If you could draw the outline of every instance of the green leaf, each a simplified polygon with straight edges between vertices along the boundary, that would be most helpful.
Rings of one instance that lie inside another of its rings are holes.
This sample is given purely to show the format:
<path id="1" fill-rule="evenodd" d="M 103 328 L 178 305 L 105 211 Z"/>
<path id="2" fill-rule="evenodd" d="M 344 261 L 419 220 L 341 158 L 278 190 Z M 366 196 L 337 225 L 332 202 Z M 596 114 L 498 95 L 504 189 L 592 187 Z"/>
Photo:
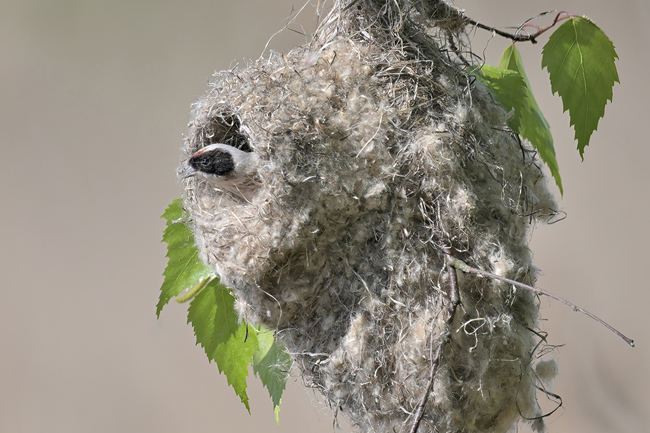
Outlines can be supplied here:
<path id="1" fill-rule="evenodd" d="M 549 124 L 545 118 L 534 97 L 530 83 L 526 75 L 521 57 L 514 44 L 511 44 L 503 53 L 500 63 L 500 68 L 517 72 L 521 77 L 525 85 L 525 97 L 522 101 L 520 124 L 518 131 L 524 138 L 530 141 L 537 150 L 542 160 L 546 163 L 550 170 L 562 195 L 563 189 Z"/>
<path id="2" fill-rule="evenodd" d="M 162 309 L 173 297 L 177 296 L 184 290 L 193 286 L 199 281 L 214 274 L 199 258 L 197 249 L 194 243 L 194 237 L 186 222 L 184 213 L 179 199 L 174 199 L 161 216 L 168 221 L 163 236 L 163 241 L 167 243 L 167 251 L 168 263 L 163 273 L 164 277 L 156 313 L 158 318 Z"/>
<path id="3" fill-rule="evenodd" d="M 525 107 L 526 91 L 526 86 L 521 76 L 517 72 L 488 65 L 483 65 L 480 70 L 475 72 L 477 78 L 486 85 L 508 112 L 514 110 L 513 114 L 509 121 L 509 125 L 513 131 L 519 134 L 521 129 L 522 115 Z"/>
<path id="4" fill-rule="evenodd" d="M 553 93 L 557 93 L 562 99 L 564 111 L 569 111 L 570 123 L 574 127 L 580 155 L 584 160 L 583 153 L 593 132 L 597 129 L 599 119 L 604 116 L 605 105 L 612 100 L 613 94 L 612 89 L 615 82 L 620 82 L 614 62 L 618 57 L 611 41 L 593 21 L 586 17 L 572 17 L 553 33 L 543 48 L 542 67 L 548 69 Z"/>
<path id="5" fill-rule="evenodd" d="M 188 310 L 188 323 L 192 324 L 198 342 L 204 349 L 210 361 L 215 361 L 220 372 L 225 374 L 228 382 L 233 388 L 250 413 L 249 401 L 246 391 L 249 365 L 253 363 L 253 369 L 267 389 L 273 402 L 276 421 L 279 421 L 279 407 L 291 364 L 291 360 L 282 347 L 276 342 L 272 331 L 264 328 L 259 332 L 244 322 L 240 322 L 234 306 L 234 298 L 226 287 L 222 285 L 211 270 L 200 261 L 192 232 L 187 221 L 187 217 L 183 211 L 180 200 L 176 199 L 168 207 L 162 216 L 168 221 L 162 240 L 168 244 L 168 264 L 164 272 L 165 276 L 157 309 L 157 316 L 170 299 L 178 295 L 187 288 L 191 288 L 185 296 L 176 300 L 180 303 L 191 300 Z"/>
<path id="6" fill-rule="evenodd" d="M 258 348 L 254 355 L 254 362 L 253 369 L 255 373 L 266 387 L 273 402 L 276 420 L 279 424 L 279 406 L 281 402 L 281 397 L 286 385 L 286 382 L 291 365 L 291 359 L 284 349 L 275 341 L 274 332 L 266 328 L 262 328 L 257 335 L 258 343 Z"/>
<path id="7" fill-rule="evenodd" d="M 254 355 L 258 347 L 257 332 L 249 332 L 249 326 L 245 323 L 240 323 L 234 307 L 234 298 L 229 292 L 227 288 L 214 279 L 191 301 L 188 311 L 188 323 L 192 324 L 198 343 L 203 347 L 210 361 L 215 361 L 220 372 L 225 374 L 228 382 L 233 388 L 250 413 L 250 409 L 246 392 L 247 385 L 248 367 L 254 360 Z"/>

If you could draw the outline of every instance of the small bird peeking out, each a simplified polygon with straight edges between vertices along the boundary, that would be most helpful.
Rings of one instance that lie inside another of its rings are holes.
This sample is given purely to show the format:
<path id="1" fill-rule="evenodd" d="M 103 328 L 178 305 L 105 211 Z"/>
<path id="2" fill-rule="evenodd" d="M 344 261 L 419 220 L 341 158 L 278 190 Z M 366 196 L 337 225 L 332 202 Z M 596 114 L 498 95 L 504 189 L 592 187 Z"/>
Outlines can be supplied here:
<path id="1" fill-rule="evenodd" d="M 207 180 L 207 182 L 219 189 L 231 192 L 235 195 L 248 199 L 255 190 L 255 176 L 259 161 L 256 153 L 243 151 L 233 146 L 220 143 L 215 143 L 202 148 L 193 154 L 187 161 L 188 167 L 179 175 L 179 179 L 194 177 Z"/>

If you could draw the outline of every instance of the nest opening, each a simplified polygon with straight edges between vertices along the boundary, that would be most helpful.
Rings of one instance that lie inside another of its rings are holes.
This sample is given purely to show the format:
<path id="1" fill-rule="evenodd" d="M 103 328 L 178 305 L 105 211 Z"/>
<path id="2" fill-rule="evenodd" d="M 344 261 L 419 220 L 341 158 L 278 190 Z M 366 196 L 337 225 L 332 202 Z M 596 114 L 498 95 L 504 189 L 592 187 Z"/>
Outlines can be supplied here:
<path id="1" fill-rule="evenodd" d="M 249 140 L 245 132 L 242 128 L 241 120 L 239 116 L 224 111 L 214 115 L 211 118 L 211 122 L 207 124 L 203 127 L 201 132 L 202 136 L 199 141 L 202 147 L 206 147 L 212 144 L 219 143 L 225 144 L 246 152 L 252 152 L 253 150 L 250 145 Z"/>

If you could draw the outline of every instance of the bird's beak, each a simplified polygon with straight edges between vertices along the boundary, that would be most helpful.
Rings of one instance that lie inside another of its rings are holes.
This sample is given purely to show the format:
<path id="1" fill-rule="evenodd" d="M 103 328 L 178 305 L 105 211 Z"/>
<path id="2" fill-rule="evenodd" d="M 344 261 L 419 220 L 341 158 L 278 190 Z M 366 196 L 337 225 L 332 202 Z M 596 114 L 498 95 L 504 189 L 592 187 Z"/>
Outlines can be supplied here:
<path id="1" fill-rule="evenodd" d="M 196 175 L 197 173 L 197 169 L 196 171 L 193 167 L 189 166 L 188 168 L 184 170 L 181 174 L 178 175 L 179 179 L 185 179 Z"/>

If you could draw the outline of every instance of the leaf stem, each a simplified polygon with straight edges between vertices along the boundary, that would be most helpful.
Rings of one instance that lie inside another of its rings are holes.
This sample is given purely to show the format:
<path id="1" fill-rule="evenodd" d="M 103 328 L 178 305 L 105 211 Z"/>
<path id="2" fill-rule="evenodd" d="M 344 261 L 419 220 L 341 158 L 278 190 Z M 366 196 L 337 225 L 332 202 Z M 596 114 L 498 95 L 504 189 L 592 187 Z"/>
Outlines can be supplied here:
<path id="1" fill-rule="evenodd" d="M 175 301 L 180 304 L 180 303 L 184 303 L 192 299 L 212 281 L 217 277 L 213 275 L 207 278 L 202 279 L 195 283 L 194 285 L 184 296 L 176 298 Z"/>

